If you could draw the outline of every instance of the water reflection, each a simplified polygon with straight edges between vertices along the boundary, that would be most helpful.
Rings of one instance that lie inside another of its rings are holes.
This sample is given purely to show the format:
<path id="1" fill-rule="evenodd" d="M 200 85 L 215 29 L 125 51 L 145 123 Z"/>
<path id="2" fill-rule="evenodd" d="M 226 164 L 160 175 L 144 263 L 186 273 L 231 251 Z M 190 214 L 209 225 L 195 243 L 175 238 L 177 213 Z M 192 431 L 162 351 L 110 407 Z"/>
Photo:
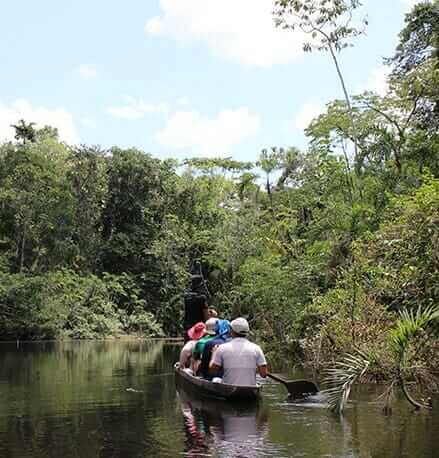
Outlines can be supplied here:
<path id="1" fill-rule="evenodd" d="M 6 344 L 0 345 L 0 457 L 16 458 L 69 457 L 106 457 L 175 456 L 181 448 L 181 443 L 169 444 L 168 438 L 175 435 L 175 411 L 168 407 L 175 405 L 175 386 L 169 362 L 175 359 L 176 347 L 160 342 L 127 341 L 123 342 L 105 342 L 25 343 L 18 348 Z"/>
<path id="2" fill-rule="evenodd" d="M 355 390 L 344 417 L 340 420 L 327 412 L 325 399 L 318 396 L 310 398 L 306 403 L 288 401 L 284 387 L 269 381 L 264 384 L 262 403 L 243 406 L 203 400 L 176 392 L 173 365 L 178 358 L 180 347 L 164 342 L 113 341 L 103 342 L 26 343 L 17 348 L 15 344 L 0 344 L 0 458 L 77 458 L 198 457 L 317 457 L 321 456 L 375 458 L 386 457 L 435 458 L 439 449 L 439 411 L 414 413 L 403 400 L 396 399 L 392 417 L 382 415 L 380 404 L 376 402 L 382 388 L 378 386 L 362 386 Z"/>
<path id="3" fill-rule="evenodd" d="M 183 417 L 186 436 L 186 457 L 197 458 L 202 456 L 233 457 L 259 457 L 264 449 L 265 439 L 268 433 L 268 409 L 261 402 L 245 403 L 230 403 L 222 401 L 199 399 L 189 394 L 180 388 L 178 392 Z"/>

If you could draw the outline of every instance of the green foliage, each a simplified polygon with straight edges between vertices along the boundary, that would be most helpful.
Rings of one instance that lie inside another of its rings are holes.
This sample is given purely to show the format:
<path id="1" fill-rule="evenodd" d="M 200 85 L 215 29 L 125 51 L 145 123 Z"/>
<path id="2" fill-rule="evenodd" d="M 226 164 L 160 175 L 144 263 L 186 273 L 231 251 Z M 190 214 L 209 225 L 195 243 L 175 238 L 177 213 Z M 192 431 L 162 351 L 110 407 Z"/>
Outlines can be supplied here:
<path id="1" fill-rule="evenodd" d="M 359 248 L 366 255 L 364 269 L 371 272 L 369 283 L 369 291 L 374 297 L 392 309 L 398 309 L 404 306 L 410 309 L 420 306 L 429 306 L 439 302 L 439 295 L 438 284 L 439 278 L 438 249 L 439 234 L 437 223 L 439 216 L 439 179 L 427 179 L 425 184 L 412 195 L 394 199 L 386 221 L 376 233 L 365 238 L 364 242 L 359 242 Z"/>
<path id="2" fill-rule="evenodd" d="M 0 203 L 0 224 L 6 237 L 5 248 L 15 271 L 26 271 L 37 272 L 46 271 L 70 261 L 73 254 L 71 242 L 71 221 L 74 203 L 67 179 L 67 152 L 64 146 L 51 139 L 40 143 L 28 143 L 16 147 L 9 144 L 3 145 L 0 152 Z"/>
<path id="3" fill-rule="evenodd" d="M 108 163 L 108 193 L 105 207 L 102 212 L 102 235 L 104 243 L 101 256 L 104 270 L 113 271 L 117 268 L 119 273 L 127 271 L 139 273 L 148 268 L 148 264 L 152 262 L 148 255 L 151 243 L 159 229 L 167 202 L 168 180 L 172 179 L 172 169 L 167 165 L 137 150 L 124 150 L 113 148 Z"/>
<path id="4" fill-rule="evenodd" d="M 15 130 L 15 134 L 14 138 L 19 141 L 23 141 L 23 144 L 28 141 L 32 142 L 36 140 L 36 132 L 34 128 L 35 123 L 31 122 L 27 124 L 22 118 L 17 124 L 12 126 Z"/>
<path id="5" fill-rule="evenodd" d="M 352 246 L 352 259 L 339 272 L 336 287 L 324 294 L 315 298 L 303 317 L 305 324 L 302 328 L 306 334 L 306 321 L 319 318 L 320 326 L 319 330 L 324 339 L 322 352 L 327 347 L 338 353 L 348 351 L 350 344 L 367 345 L 370 341 L 379 353 L 384 345 L 382 335 L 395 319 L 390 311 L 399 309 L 416 310 L 419 306 L 429 307 L 439 302 L 438 289 L 439 272 L 437 255 L 439 235 L 437 226 L 439 203 L 439 184 L 437 179 L 427 179 L 425 184 L 412 195 L 392 199 L 392 206 L 387 209 L 387 219 L 374 233 L 365 233 Z"/>
<path id="6" fill-rule="evenodd" d="M 393 350 L 402 360 L 404 354 L 407 350 L 411 340 L 412 340 L 432 322 L 439 319 L 439 306 L 422 309 L 420 306 L 417 311 L 404 309 L 400 311 L 400 317 L 394 329 L 390 332 L 390 337 Z"/>
<path id="7" fill-rule="evenodd" d="M 392 77 L 393 84 L 400 85 L 406 98 L 415 102 L 417 108 L 413 115 L 414 120 L 436 138 L 439 125 L 439 5 L 438 0 L 430 2 L 422 2 L 416 5 L 406 17 L 405 26 L 400 34 L 400 42 L 393 57 L 387 61 L 393 66 Z"/>
<path id="8" fill-rule="evenodd" d="M 240 172 L 247 170 L 250 170 L 254 165 L 250 162 L 245 162 L 233 160 L 230 156 L 227 158 L 195 158 L 187 159 L 183 161 L 183 165 L 192 168 L 199 170 L 204 173 L 215 173 L 216 170 L 220 170 L 224 172 L 229 172 L 233 173 Z"/>
<path id="9" fill-rule="evenodd" d="M 407 354 L 410 344 L 417 343 L 422 345 L 426 342 L 419 338 L 428 328 L 431 324 L 439 319 L 439 307 L 424 308 L 419 307 L 416 311 L 404 309 L 400 311 L 399 318 L 388 336 L 388 342 L 393 358 L 392 364 L 393 368 L 393 380 L 389 381 L 390 390 L 399 383 L 407 400 L 417 408 L 430 408 L 430 406 L 414 399 L 409 391 L 406 379 L 403 372 L 407 363 Z M 325 371 L 325 383 L 330 386 L 325 391 L 328 395 L 328 405 L 333 412 L 341 414 L 348 401 L 352 385 L 366 375 L 370 368 L 375 363 L 373 353 L 369 347 L 367 354 L 357 350 L 356 354 L 346 354 L 331 367 Z M 412 367 L 411 373 L 416 372 L 423 368 L 425 376 L 425 367 L 421 367 L 423 361 L 416 361 L 416 365 Z M 434 375 L 430 373 L 430 381 L 434 380 Z M 389 412 L 390 406 L 386 404 L 385 409 Z M 387 402 L 391 399 L 388 393 Z"/>
<path id="10" fill-rule="evenodd" d="M 99 268 L 100 252 L 102 245 L 102 215 L 106 205 L 108 196 L 108 163 L 103 152 L 98 148 L 81 146 L 72 148 L 68 160 L 68 170 L 67 175 L 72 194 L 75 202 L 72 218 L 72 242 L 75 247 L 75 255 L 73 261 L 75 268 L 81 271 L 94 271 Z"/>
<path id="11" fill-rule="evenodd" d="M 286 29 L 299 30 L 310 36 L 311 40 L 303 43 L 304 52 L 310 52 L 314 49 L 329 52 L 333 62 L 343 91 L 352 132 L 352 136 L 345 139 L 353 141 L 355 162 L 358 160 L 359 152 L 358 139 L 359 135 L 349 94 L 337 55 L 341 50 L 352 45 L 350 40 L 362 34 L 367 24 L 367 20 L 357 21 L 356 14 L 362 3 L 358 0 L 326 0 L 322 1 L 316 0 L 275 0 L 275 8 L 274 13 L 276 26 Z M 353 192 L 353 184 L 351 183 L 351 192 Z M 356 167 L 357 176 L 359 171 Z"/>
<path id="12" fill-rule="evenodd" d="M 430 2 L 421 2 L 415 6 L 407 15 L 405 21 L 405 26 L 400 34 L 400 42 L 397 47 L 395 55 L 389 60 L 394 66 L 394 73 L 406 74 L 417 67 L 421 65 L 431 58 L 438 57 L 439 39 L 439 4 L 437 0 Z"/>
<path id="13" fill-rule="evenodd" d="M 322 2 L 317 0 L 276 0 L 274 13 L 277 26 L 284 28 L 299 29 L 311 36 L 311 40 L 303 44 L 304 51 L 310 52 L 314 49 L 321 50 L 327 50 L 332 46 L 337 52 L 350 45 L 350 39 L 363 33 L 363 28 L 352 24 L 352 16 L 361 5 L 360 0 L 331 0 Z M 362 21 L 364 26 L 368 23 L 366 21 Z"/>
<path id="14" fill-rule="evenodd" d="M 411 366 L 421 367 L 425 375 L 437 363 L 437 327 L 416 334 L 407 323 L 416 321 L 416 312 L 439 304 L 439 138 L 436 126 L 438 91 L 436 3 L 418 5 L 408 17 L 395 58 L 389 62 L 393 69 L 386 96 L 370 93 L 349 97 L 338 62 L 338 52 L 363 30 L 358 21 L 359 1 L 275 1 L 278 25 L 310 32 L 307 47 L 329 51 L 343 86 L 345 99 L 328 102 L 326 110 L 305 129 L 311 145 L 307 150 L 273 146 L 262 151 L 256 163 L 238 161 L 231 158 L 193 158 L 182 161 L 159 160 L 139 150 L 115 148 L 105 152 L 97 147 L 71 147 L 60 142 L 55 128 L 35 129 L 24 121 L 17 127 L 24 128 L 16 142 L 0 144 L 0 338 L 94 338 L 129 333 L 151 336 L 181 335 L 183 297 L 195 258 L 201 260 L 211 295 L 209 302 L 223 317 L 233 318 L 240 313 L 250 319 L 253 336 L 263 344 L 273 360 L 301 358 L 318 368 L 348 352 L 353 369 L 342 381 L 344 397 L 362 367 L 354 351 L 367 349 L 368 378 L 395 380 L 395 355 L 387 335 L 395 327 L 407 342 L 399 380 L 416 381 L 420 387 L 420 373 Z M 406 331 L 396 325 L 399 311 L 406 309 Z"/>
<path id="15" fill-rule="evenodd" d="M 144 303 L 136 294 L 134 289 L 126 290 L 127 278 L 108 275 L 101 279 L 93 275 L 81 276 L 71 271 L 63 270 L 40 276 L 30 276 L 22 274 L 9 275 L 1 273 L 0 304 L 1 339 L 51 339 L 64 337 L 86 339 L 104 337 L 124 333 L 134 332 L 151 336 L 161 336 L 162 331 L 152 315 L 146 312 L 143 307 Z"/>
<path id="16" fill-rule="evenodd" d="M 165 335 L 163 332 L 162 328 L 152 313 L 146 312 L 143 308 L 139 307 L 134 309 L 132 313 L 126 317 L 122 317 L 122 321 L 125 331 L 131 334 L 134 333 L 146 337 L 164 337 Z"/>

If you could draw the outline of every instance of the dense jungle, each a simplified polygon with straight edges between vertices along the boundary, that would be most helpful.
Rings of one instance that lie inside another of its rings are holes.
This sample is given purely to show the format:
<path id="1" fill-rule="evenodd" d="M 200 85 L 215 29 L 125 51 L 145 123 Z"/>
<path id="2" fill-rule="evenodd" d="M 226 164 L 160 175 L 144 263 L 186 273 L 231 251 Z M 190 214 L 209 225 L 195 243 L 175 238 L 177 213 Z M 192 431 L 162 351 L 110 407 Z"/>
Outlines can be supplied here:
<path id="1" fill-rule="evenodd" d="M 306 129 L 309 148 L 270 146 L 255 152 L 255 162 L 241 162 L 222 155 L 182 160 L 160 160 L 141 150 L 114 147 L 107 150 L 91 145 L 69 145 L 59 141 L 56 129 L 49 126 L 38 130 L 28 118 L 15 125 L 16 141 L 0 144 L 0 336 L 1 340 L 46 339 L 96 339 L 129 335 L 154 337 L 181 336 L 184 291 L 188 287 L 194 260 L 200 260 L 210 293 L 209 302 L 224 317 L 248 316 L 254 339 L 262 345 L 271 359 L 290 363 L 305 362 L 317 370 L 353 351 L 368 361 L 368 379 L 380 380 L 393 377 L 397 358 L 410 357 L 431 384 L 439 363 L 438 327 L 439 281 L 439 17 L 437 2 L 419 4 L 408 14 L 395 53 L 386 60 L 390 70 L 386 95 L 369 92 L 353 95 L 349 101 L 336 99 Z"/>

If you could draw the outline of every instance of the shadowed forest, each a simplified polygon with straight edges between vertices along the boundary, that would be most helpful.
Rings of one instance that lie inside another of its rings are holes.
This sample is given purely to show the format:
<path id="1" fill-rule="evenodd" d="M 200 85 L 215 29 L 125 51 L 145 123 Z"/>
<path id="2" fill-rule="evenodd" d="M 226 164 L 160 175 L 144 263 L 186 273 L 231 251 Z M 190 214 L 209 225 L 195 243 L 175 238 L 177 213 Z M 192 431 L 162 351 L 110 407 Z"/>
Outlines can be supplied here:
<path id="1" fill-rule="evenodd" d="M 258 153 L 256 163 L 245 163 L 229 158 L 198 158 L 181 161 L 160 160 L 140 150 L 89 146 L 70 146 L 59 141 L 55 128 L 36 129 L 29 119 L 15 126 L 16 141 L 0 144 L 0 338 L 4 340 L 27 339 L 87 339 L 132 334 L 148 336 L 181 336 L 184 289 L 188 286 L 194 259 L 201 260 L 211 295 L 208 302 L 224 317 L 248 316 L 254 339 L 263 345 L 272 360 L 305 361 L 316 369 L 348 352 L 358 351 L 367 357 L 370 377 L 379 379 L 393 376 L 396 361 L 410 355 L 423 374 L 432 374 L 438 367 L 438 325 L 429 326 L 437 316 L 439 297 L 439 17 L 437 3 L 417 5 L 407 17 L 394 55 L 386 59 L 391 71 L 385 96 L 367 92 L 351 96 L 351 100 L 333 100 L 305 131 L 310 144 L 306 150 L 270 146 Z M 408 322 L 419 327 L 407 329 Z"/>

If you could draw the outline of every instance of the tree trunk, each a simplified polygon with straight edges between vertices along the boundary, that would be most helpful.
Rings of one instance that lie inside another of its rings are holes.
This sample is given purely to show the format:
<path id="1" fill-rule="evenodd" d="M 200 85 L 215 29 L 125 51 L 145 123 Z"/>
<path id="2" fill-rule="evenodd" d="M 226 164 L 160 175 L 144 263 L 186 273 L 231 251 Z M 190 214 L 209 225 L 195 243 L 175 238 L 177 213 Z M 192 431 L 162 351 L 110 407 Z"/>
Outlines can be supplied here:
<path id="1" fill-rule="evenodd" d="M 24 224 L 23 229 L 22 238 L 21 240 L 20 253 L 19 272 L 21 273 L 23 269 L 24 265 L 24 259 L 25 255 L 24 255 L 26 236 L 26 227 Z"/>
<path id="2" fill-rule="evenodd" d="M 350 99 L 342 73 L 336 55 L 331 43 L 328 39 L 328 44 L 329 50 L 335 65 L 336 69 L 342 88 L 347 106 L 352 129 L 354 145 L 354 149 L 355 169 L 357 175 L 359 175 L 358 150 L 358 137 L 351 103 Z"/>
<path id="3" fill-rule="evenodd" d="M 269 196 L 270 203 L 271 209 L 273 206 L 273 202 L 272 198 L 271 185 L 269 179 L 269 175 L 267 174 L 266 187 L 268 196 Z"/>

